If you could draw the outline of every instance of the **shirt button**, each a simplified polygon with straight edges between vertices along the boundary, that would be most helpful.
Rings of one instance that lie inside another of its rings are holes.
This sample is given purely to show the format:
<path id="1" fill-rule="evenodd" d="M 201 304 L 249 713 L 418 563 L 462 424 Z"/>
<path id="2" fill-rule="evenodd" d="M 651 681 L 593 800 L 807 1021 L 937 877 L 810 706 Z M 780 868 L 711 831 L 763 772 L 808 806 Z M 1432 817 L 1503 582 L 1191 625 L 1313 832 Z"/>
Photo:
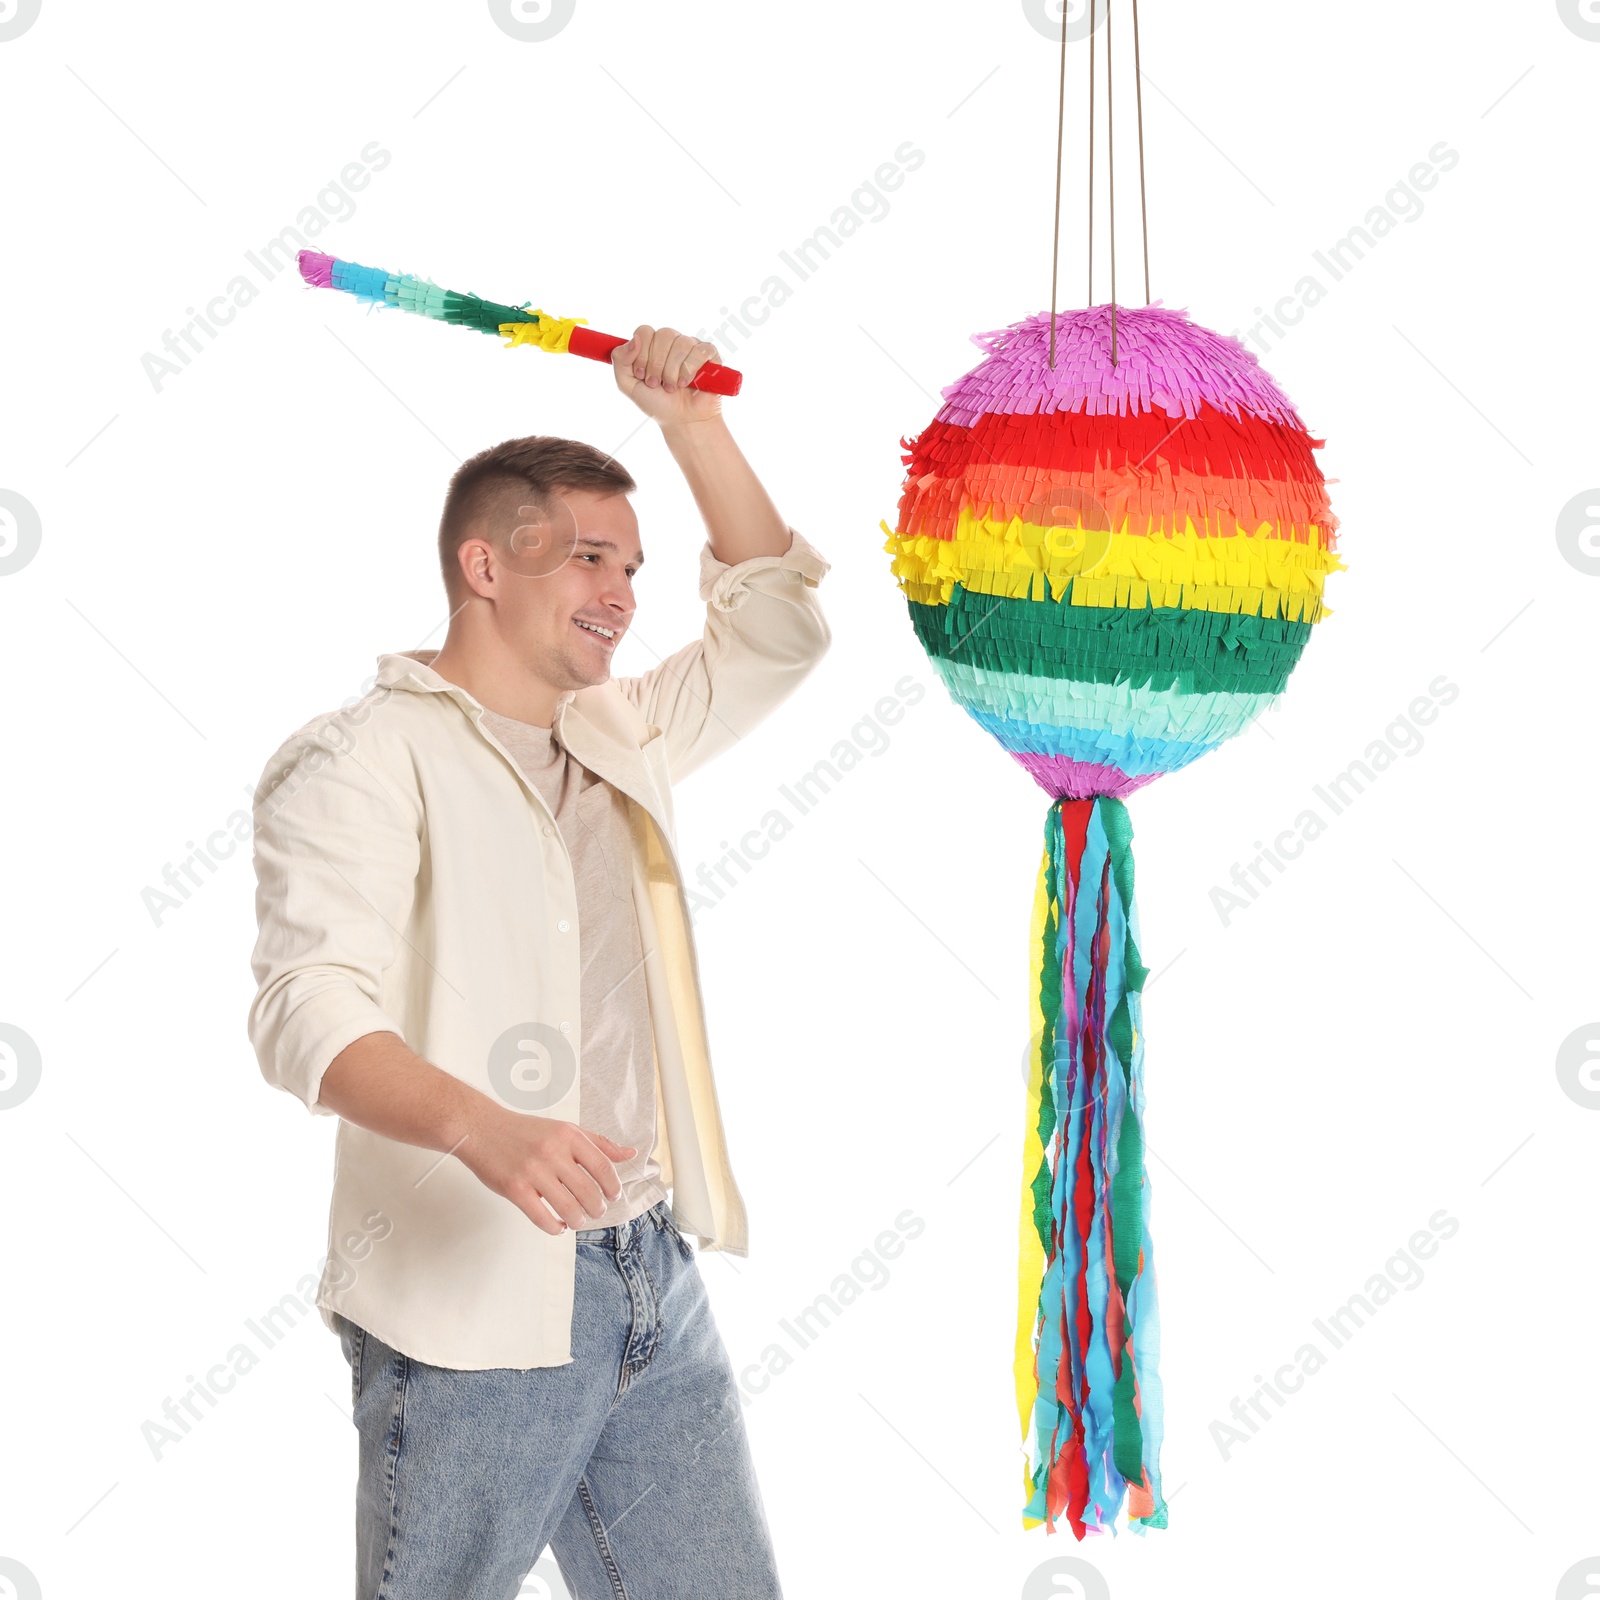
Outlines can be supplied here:
<path id="1" fill-rule="evenodd" d="M 570 922 L 566 920 L 561 920 L 558 924 L 559 931 L 564 932 L 569 931 L 570 927 Z"/>
<path id="2" fill-rule="evenodd" d="M 551 824 L 545 824 L 542 830 L 544 835 L 548 837 L 553 835 L 555 830 Z"/>
<path id="3" fill-rule="evenodd" d="M 569 1033 L 571 1030 L 571 1023 L 567 1021 L 560 1022 L 560 1031 L 564 1033 Z"/>

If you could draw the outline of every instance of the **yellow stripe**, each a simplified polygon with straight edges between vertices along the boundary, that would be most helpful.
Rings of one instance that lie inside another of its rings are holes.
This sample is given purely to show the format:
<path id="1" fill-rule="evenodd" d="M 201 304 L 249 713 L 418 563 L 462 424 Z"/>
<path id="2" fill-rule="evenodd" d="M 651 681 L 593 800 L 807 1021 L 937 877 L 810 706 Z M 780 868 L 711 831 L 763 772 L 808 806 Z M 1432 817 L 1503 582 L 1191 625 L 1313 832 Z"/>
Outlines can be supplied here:
<path id="1" fill-rule="evenodd" d="M 538 320 L 534 322 L 510 322 L 499 325 L 498 332 L 508 336 L 505 349 L 531 344 L 552 353 L 567 353 L 572 332 L 578 325 L 587 325 L 587 318 L 559 318 L 535 309 L 529 314 Z"/>
<path id="2" fill-rule="evenodd" d="M 1030 1062 L 1022 1159 L 1021 1220 L 1019 1230 L 1018 1309 L 1014 1367 L 1017 1402 L 1024 1446 L 1025 1505 L 1033 1489 L 1026 1453 L 1037 1383 L 1034 1371 L 1033 1331 L 1044 1268 L 1044 1250 L 1033 1221 L 1032 1180 L 1045 1156 L 1037 1128 L 1042 1091 L 1042 1047 L 1044 1023 L 1037 969 L 1030 976 L 1030 1038 L 1035 1041 Z M 1048 910 L 1047 895 L 1048 849 L 1043 848 L 1033 908 L 1029 949 L 1038 953 L 1042 944 Z"/>
<path id="3" fill-rule="evenodd" d="M 908 599 L 926 604 L 947 604 L 955 582 L 971 592 L 1036 600 L 1059 600 L 1072 579 L 1072 604 L 1104 606 L 1153 606 L 1243 613 L 1315 623 L 1328 613 L 1322 598 L 1326 573 L 1347 570 L 1337 554 L 1327 549 L 1322 529 L 1313 543 L 1276 537 L 1270 524 L 1227 536 L 1207 535 L 1187 518 L 1182 532 L 1139 534 L 1129 532 L 1126 521 L 1119 530 L 1035 525 L 1014 517 L 1009 523 L 974 516 L 963 506 L 953 538 L 898 534 L 882 521 L 893 572 Z"/>

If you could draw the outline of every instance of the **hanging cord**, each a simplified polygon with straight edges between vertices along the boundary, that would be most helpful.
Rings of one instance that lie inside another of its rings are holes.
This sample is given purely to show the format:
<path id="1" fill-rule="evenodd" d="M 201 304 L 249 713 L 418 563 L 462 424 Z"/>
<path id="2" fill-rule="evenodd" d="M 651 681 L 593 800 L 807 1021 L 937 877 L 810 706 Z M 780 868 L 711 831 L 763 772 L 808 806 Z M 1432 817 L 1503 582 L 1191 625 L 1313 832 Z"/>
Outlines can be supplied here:
<path id="1" fill-rule="evenodd" d="M 1058 127 L 1053 229 L 1049 368 L 1055 365 L 1062 169 L 1063 165 L 1066 57 L 1068 0 L 1062 0 L 1062 25 L 1058 91 Z M 1108 193 L 1111 293 L 1111 362 L 1117 366 L 1118 347 L 1115 236 L 1114 89 L 1111 0 L 1106 0 Z M 1142 69 L 1137 0 L 1131 0 L 1135 65 L 1136 114 L 1140 191 L 1141 237 L 1146 307 L 1151 303 L 1149 259 L 1147 193 L 1142 111 Z M 1087 305 L 1093 307 L 1094 152 L 1096 69 L 1094 43 L 1098 0 L 1089 0 L 1089 96 L 1087 256 Z"/>
<path id="2" fill-rule="evenodd" d="M 1111 307 L 1111 362 L 1114 369 L 1117 364 L 1117 329 L 1115 231 L 1114 148 L 1113 84 L 1112 57 L 1111 0 L 1106 0 L 1107 62 L 1108 160 L 1108 198 L 1110 245 Z"/>
<path id="3" fill-rule="evenodd" d="M 1133 32 L 1136 80 L 1136 101 L 1138 136 L 1141 205 L 1141 232 L 1143 247 L 1145 290 L 1145 302 L 1148 307 L 1150 301 L 1150 288 L 1145 180 L 1145 164 L 1142 119 L 1142 69 L 1140 61 L 1139 34 L 1137 0 L 1132 0 Z"/>
<path id="4" fill-rule="evenodd" d="M 1067 32 L 1067 0 L 1062 0 L 1062 27 L 1058 97 L 1058 129 L 1053 236 L 1049 368 L 1054 370 L 1055 340 L 1055 317 L 1057 302 L 1057 274 L 1060 232 L 1060 204 L 1063 149 L 1065 79 Z"/>
<path id="5" fill-rule="evenodd" d="M 1088 282 L 1086 306 L 1093 307 L 1093 229 L 1094 217 L 1093 194 L 1094 187 L 1095 75 L 1094 35 L 1096 18 L 1096 0 L 1090 0 L 1090 22 L 1088 58 L 1090 71 L 1088 103 L 1089 108 L 1088 169 Z M 1067 0 L 1063 0 L 1063 15 Z"/>

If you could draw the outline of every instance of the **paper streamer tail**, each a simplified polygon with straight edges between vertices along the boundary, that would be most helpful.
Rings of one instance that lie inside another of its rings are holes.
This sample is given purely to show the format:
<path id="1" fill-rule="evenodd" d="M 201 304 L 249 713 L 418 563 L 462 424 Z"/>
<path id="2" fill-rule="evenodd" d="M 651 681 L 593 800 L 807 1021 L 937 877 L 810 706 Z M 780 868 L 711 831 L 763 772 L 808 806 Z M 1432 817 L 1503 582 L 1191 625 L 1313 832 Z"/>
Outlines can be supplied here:
<path id="1" fill-rule="evenodd" d="M 1143 1126 L 1143 1050 L 1140 991 L 1147 974 L 1138 952 L 1130 819 L 1121 799 L 1057 800 L 1049 813 L 1034 909 L 1033 939 L 1040 961 L 1032 998 L 1033 1040 L 1024 1146 L 1016 1371 L 1019 1414 L 1027 1449 L 1023 1526 L 1054 1525 L 1064 1516 L 1078 1539 L 1112 1529 L 1123 1503 L 1135 1532 L 1168 1525 L 1159 1472 L 1162 1414 L 1158 1368 L 1159 1330 Z"/>

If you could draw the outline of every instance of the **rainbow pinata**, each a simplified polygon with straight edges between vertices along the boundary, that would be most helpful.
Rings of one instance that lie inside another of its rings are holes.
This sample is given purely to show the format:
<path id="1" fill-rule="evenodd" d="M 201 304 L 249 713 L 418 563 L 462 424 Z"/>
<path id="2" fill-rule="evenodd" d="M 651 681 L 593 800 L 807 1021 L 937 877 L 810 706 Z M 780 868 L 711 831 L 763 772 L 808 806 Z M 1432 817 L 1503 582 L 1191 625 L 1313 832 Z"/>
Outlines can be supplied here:
<path id="1" fill-rule="evenodd" d="M 1240 732 L 1280 694 L 1323 608 L 1323 576 L 1342 565 L 1333 551 L 1335 523 L 1311 439 L 1290 402 L 1244 346 L 1160 307 L 1117 309 L 1118 362 L 1110 360 L 1110 306 L 1056 315 L 1055 368 L 1048 368 L 1049 312 L 972 339 L 991 354 L 944 392 L 945 404 L 913 443 L 895 531 L 882 524 L 919 638 L 952 696 L 1055 796 L 1126 795 Z"/>
<path id="2" fill-rule="evenodd" d="M 938 416 L 911 440 L 896 529 L 881 524 L 917 635 L 948 691 L 1051 795 L 1034 909 L 1033 1043 L 1023 1155 L 1015 1384 L 1027 1452 L 1024 1527 L 1065 1517 L 1077 1538 L 1114 1526 L 1122 1505 L 1136 1531 L 1167 1525 L 1160 1475 L 1159 1333 L 1144 1140 L 1142 985 L 1129 818 L 1122 798 L 1241 732 L 1280 695 L 1324 607 L 1324 577 L 1342 568 L 1314 440 L 1282 392 L 1243 346 L 1161 306 L 1116 309 L 1103 305 L 1054 316 L 1045 312 L 973 339 L 988 356 L 947 390 Z"/>

